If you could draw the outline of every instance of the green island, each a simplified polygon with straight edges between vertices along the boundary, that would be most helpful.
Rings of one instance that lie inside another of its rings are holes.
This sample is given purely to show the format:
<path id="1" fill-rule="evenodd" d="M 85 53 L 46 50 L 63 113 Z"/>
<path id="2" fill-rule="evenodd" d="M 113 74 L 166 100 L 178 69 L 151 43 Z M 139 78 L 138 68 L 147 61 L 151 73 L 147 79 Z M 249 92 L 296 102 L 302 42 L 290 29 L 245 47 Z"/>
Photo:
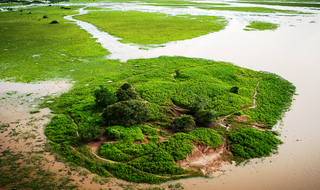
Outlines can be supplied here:
<path id="1" fill-rule="evenodd" d="M 273 30 L 277 29 L 279 25 L 277 24 L 267 22 L 255 21 L 251 21 L 249 25 L 248 24 L 244 30 L 250 31 L 255 30 L 260 30 L 258 31 L 265 30 Z"/>
<path id="2" fill-rule="evenodd" d="M 91 23 L 106 32 L 114 36 L 122 38 L 119 42 L 128 43 L 132 43 L 144 45 L 155 44 L 161 44 L 173 41 L 189 39 L 221 30 L 227 25 L 227 20 L 221 17 L 205 16 L 193 16 L 189 15 L 169 16 L 164 14 L 133 11 L 92 11 L 87 14 L 73 17 L 78 19 Z M 109 22 L 104 22 L 106 18 Z"/>
<path id="3" fill-rule="evenodd" d="M 104 58 L 110 53 L 91 38 L 87 32 L 63 18 L 67 15 L 78 14 L 74 11 L 84 6 L 70 6 L 66 9 L 55 5 L 33 8 L 14 9 L 0 14 L 1 25 L 0 32 L 0 75 L 2 80 L 18 82 L 36 82 L 63 78 L 74 84 L 71 90 L 56 97 L 46 96 L 40 106 L 32 112 L 37 113 L 39 108 L 49 107 L 55 115 L 45 127 L 44 132 L 48 139 L 48 150 L 61 156 L 68 164 L 82 167 L 105 178 L 115 177 L 131 182 L 157 184 L 172 180 L 191 177 L 206 176 L 199 166 L 183 166 L 191 152 L 204 148 L 218 154 L 220 162 L 235 162 L 239 164 L 248 159 L 265 157 L 277 152 L 277 146 L 282 143 L 276 136 L 280 134 L 272 129 L 290 108 L 296 86 L 276 74 L 242 68 L 231 63 L 195 58 L 161 56 L 157 58 L 143 59 L 133 59 L 123 62 Z M 193 38 L 223 29 L 227 22 L 224 18 L 204 16 L 166 16 L 153 13 L 109 11 L 98 12 L 92 11 L 88 14 L 74 17 L 94 24 L 109 33 L 122 38 L 122 42 L 146 45 Z M 156 36 L 158 29 L 149 29 L 156 28 L 158 23 L 167 24 L 160 36 Z M 113 19 L 105 25 L 101 21 L 101 16 Z M 11 183 L 6 177 L 6 181 L 1 181 L 2 186 Z M 194 30 L 186 29 L 189 24 L 195 26 Z M 1 176 L 13 171 L 2 170 Z M 21 184 L 17 187 L 30 187 L 30 184 Z M 176 29 L 181 30 L 179 36 L 174 34 Z M 18 32 L 27 27 L 23 34 Z M 1 166 L 8 161 L 1 160 Z M 50 179 L 51 175 L 49 172 L 46 179 Z M 60 183 L 61 188 L 66 184 Z"/>

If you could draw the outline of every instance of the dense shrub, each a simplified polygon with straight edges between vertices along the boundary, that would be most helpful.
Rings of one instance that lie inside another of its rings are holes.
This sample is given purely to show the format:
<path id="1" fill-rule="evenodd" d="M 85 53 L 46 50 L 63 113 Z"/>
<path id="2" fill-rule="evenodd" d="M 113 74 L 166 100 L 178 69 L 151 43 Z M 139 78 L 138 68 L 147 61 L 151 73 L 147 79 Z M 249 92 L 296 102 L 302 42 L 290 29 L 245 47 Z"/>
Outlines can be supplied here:
<path id="1" fill-rule="evenodd" d="M 171 179 L 169 178 L 164 178 L 158 177 L 152 174 L 147 174 L 140 171 L 131 166 L 121 163 L 120 164 L 116 163 L 111 163 L 107 162 L 102 165 L 106 168 L 106 169 L 116 177 L 127 181 L 139 183 L 144 183 L 157 184 L 165 182 L 169 180 Z"/>
<path id="2" fill-rule="evenodd" d="M 231 142 L 231 150 L 234 155 L 237 156 L 247 159 L 265 156 L 269 156 L 273 151 L 277 149 L 277 145 L 282 143 L 281 140 L 277 139 L 273 134 L 273 133 L 269 131 L 265 131 L 265 132 L 250 128 L 251 129 L 244 129 L 240 130 L 237 132 L 229 134 L 228 138 Z"/>
<path id="3" fill-rule="evenodd" d="M 239 88 L 240 87 L 232 87 L 230 90 L 230 92 L 237 94 L 238 94 Z"/>
<path id="4" fill-rule="evenodd" d="M 207 145 L 213 148 L 217 148 L 223 141 L 221 137 L 215 130 L 208 128 L 196 128 L 196 129 L 188 133 L 189 134 L 199 139 L 199 143 L 202 144 Z"/>
<path id="5" fill-rule="evenodd" d="M 133 88 L 128 88 L 125 90 L 121 88 L 117 90 L 116 95 L 118 99 L 119 103 L 121 101 L 126 101 L 131 99 L 135 99 L 139 96 L 138 95 L 134 90 Z"/>
<path id="6" fill-rule="evenodd" d="M 130 165 L 138 169 L 149 173 L 158 174 L 169 174 L 178 175 L 186 173 L 181 167 L 175 167 L 175 163 L 173 157 L 167 152 L 163 150 L 159 150 L 152 153 L 150 155 L 138 158 L 129 163 L 129 165 Z"/>
<path id="7" fill-rule="evenodd" d="M 189 107 L 190 111 L 194 113 L 195 113 L 200 110 L 203 109 L 205 109 L 203 108 L 211 103 L 211 102 L 210 98 L 206 96 L 202 95 L 192 94 L 191 97 L 191 101 Z"/>
<path id="8" fill-rule="evenodd" d="M 219 116 L 219 113 L 217 111 L 213 110 L 201 110 L 197 112 L 195 116 L 197 121 L 204 124 L 210 124 L 216 121 Z"/>
<path id="9" fill-rule="evenodd" d="M 104 131 L 102 130 L 98 127 L 90 127 L 85 130 L 84 130 L 79 134 L 81 138 L 82 139 L 86 141 L 96 140 L 99 136 L 103 134 Z"/>
<path id="10" fill-rule="evenodd" d="M 69 116 L 65 115 L 55 115 L 51 120 L 51 122 L 45 126 L 45 134 L 48 138 L 50 140 L 54 142 L 59 143 L 67 141 L 71 141 L 75 138 L 76 134 L 76 127 L 75 123 L 73 123 L 71 118 Z"/>
<path id="11" fill-rule="evenodd" d="M 195 122 L 192 116 L 190 115 L 182 115 L 174 119 L 175 120 L 171 123 L 178 129 L 183 130 L 191 129 L 190 128 L 195 125 Z"/>
<path id="12" fill-rule="evenodd" d="M 50 21 L 50 24 L 58 24 L 59 22 L 55 20 L 54 19 L 51 23 Z"/>
<path id="13" fill-rule="evenodd" d="M 103 116 L 107 122 L 111 125 L 119 125 L 128 126 L 137 124 L 142 123 L 148 120 L 150 116 L 150 113 L 144 102 L 138 101 L 122 101 L 108 106 L 103 114 Z"/>
<path id="14" fill-rule="evenodd" d="M 117 101 L 117 97 L 111 92 L 106 88 L 102 86 L 100 86 L 100 89 L 95 90 L 94 93 L 96 105 L 100 106 L 98 107 L 103 107 L 103 108 L 108 106 L 109 105 L 113 104 Z"/>

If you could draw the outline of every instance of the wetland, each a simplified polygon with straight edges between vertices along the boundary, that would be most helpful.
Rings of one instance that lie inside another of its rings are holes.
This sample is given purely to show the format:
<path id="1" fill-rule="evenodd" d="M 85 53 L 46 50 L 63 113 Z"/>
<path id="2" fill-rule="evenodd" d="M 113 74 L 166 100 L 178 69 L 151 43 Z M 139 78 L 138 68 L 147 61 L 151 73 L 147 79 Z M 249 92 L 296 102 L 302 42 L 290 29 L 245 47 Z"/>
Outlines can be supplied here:
<path id="1" fill-rule="evenodd" d="M 263 11 L 276 8 L 271 5 L 258 5 L 262 11 L 232 10 L 237 5 L 245 8 L 250 6 L 227 2 L 231 9 L 220 9 L 221 5 L 175 1 L 145 1 L 139 3 L 73 1 L 50 6 L 42 5 L 15 6 L 12 10 L 1 7 L 1 79 L 1 152 L 1 175 L 15 178 L 3 177 L 1 184 L 3 188 L 68 189 L 149 189 L 209 189 L 213 187 L 227 189 L 238 187 L 242 189 L 261 189 L 268 188 L 288 189 L 313 188 L 320 187 L 315 177 L 319 172 L 317 147 L 319 143 L 316 137 L 318 131 L 316 90 L 319 67 L 317 62 L 320 37 L 318 33 L 320 20 L 317 10 L 303 7 L 281 7 L 284 11 Z M 185 5 L 185 7 L 161 6 L 163 4 Z M 305 120 L 301 116 L 316 119 Z M 58 24 L 50 24 L 54 19 Z"/>

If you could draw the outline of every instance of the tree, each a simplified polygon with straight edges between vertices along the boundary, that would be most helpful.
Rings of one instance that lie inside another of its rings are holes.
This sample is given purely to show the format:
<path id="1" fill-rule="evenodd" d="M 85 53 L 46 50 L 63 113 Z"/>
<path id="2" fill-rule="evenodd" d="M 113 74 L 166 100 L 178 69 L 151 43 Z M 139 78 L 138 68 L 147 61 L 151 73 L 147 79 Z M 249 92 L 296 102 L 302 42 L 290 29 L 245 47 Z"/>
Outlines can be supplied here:
<path id="1" fill-rule="evenodd" d="M 143 102 L 139 101 L 122 101 L 108 106 L 103 114 L 103 116 L 107 122 L 111 125 L 117 125 L 128 126 L 137 124 L 142 123 L 148 120 L 150 116 L 150 112 L 149 110 Z"/>
<path id="2" fill-rule="evenodd" d="M 230 92 L 237 94 L 238 94 L 239 87 L 232 87 L 230 90 Z"/>
<path id="3" fill-rule="evenodd" d="M 195 122 L 192 116 L 190 115 L 182 115 L 174 119 L 175 120 L 171 123 L 178 129 L 183 130 L 191 129 L 190 128 L 195 125 Z"/>
<path id="4" fill-rule="evenodd" d="M 126 101 L 131 99 L 135 99 L 139 96 L 137 94 L 131 86 L 130 84 L 126 83 L 125 84 L 121 86 L 121 88 L 117 90 L 116 95 L 118 99 L 119 103 L 121 101 Z"/>
<path id="5" fill-rule="evenodd" d="M 83 131 L 79 134 L 81 138 L 82 139 L 86 141 L 90 141 L 95 140 L 102 134 L 103 134 L 104 131 L 97 127 L 91 127 L 87 128 L 87 129 Z"/>
<path id="6" fill-rule="evenodd" d="M 213 110 L 201 110 L 197 112 L 195 116 L 197 121 L 204 124 L 209 124 L 215 122 L 219 116 L 219 113 L 217 111 Z"/>
<path id="7" fill-rule="evenodd" d="M 116 102 L 117 101 L 117 97 L 111 92 L 106 88 L 105 88 L 102 86 L 99 87 L 101 88 L 94 91 L 95 101 L 98 106 L 103 108 Z"/>
<path id="8" fill-rule="evenodd" d="M 210 98 L 206 96 L 202 95 L 193 94 L 192 96 L 191 94 L 191 101 L 189 107 L 189 108 L 191 112 L 195 113 L 200 110 L 204 109 L 205 106 L 210 104 L 211 102 Z"/>

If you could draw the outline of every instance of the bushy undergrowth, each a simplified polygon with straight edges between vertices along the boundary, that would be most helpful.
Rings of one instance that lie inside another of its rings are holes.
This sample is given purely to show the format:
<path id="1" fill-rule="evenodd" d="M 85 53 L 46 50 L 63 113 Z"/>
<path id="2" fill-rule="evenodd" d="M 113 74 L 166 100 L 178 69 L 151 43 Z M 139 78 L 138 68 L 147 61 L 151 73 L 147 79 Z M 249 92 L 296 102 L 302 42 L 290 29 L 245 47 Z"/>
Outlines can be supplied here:
<path id="1" fill-rule="evenodd" d="M 199 144 L 202 144 L 207 145 L 213 148 L 217 148 L 223 141 L 219 134 L 214 130 L 209 128 L 196 128 L 196 129 L 190 132 L 189 133 L 189 134 L 198 138 L 199 140 Z"/>
<path id="2" fill-rule="evenodd" d="M 173 157 L 167 152 L 163 150 L 159 150 L 159 151 L 154 152 L 149 155 L 138 158 L 128 163 L 130 165 L 138 169 L 149 173 L 158 174 L 168 174 L 179 175 L 184 174 L 187 172 L 185 170 L 180 167 L 176 167 L 173 165 L 175 165 Z"/>
<path id="3" fill-rule="evenodd" d="M 293 96 L 295 93 L 296 89 L 294 85 L 288 81 L 279 76 L 275 74 L 266 72 L 262 72 L 260 76 L 261 76 L 262 80 L 258 87 L 258 91 L 256 99 L 257 103 L 257 108 L 245 110 L 244 113 L 248 115 L 248 121 L 257 121 L 265 125 L 266 127 L 271 128 L 280 120 L 281 120 L 285 112 L 289 110 L 292 100 Z"/>
<path id="4" fill-rule="evenodd" d="M 138 170 L 131 166 L 121 163 L 120 164 L 116 163 L 111 163 L 107 162 L 102 165 L 116 177 L 127 181 L 139 183 L 146 183 L 157 184 L 165 182 L 169 180 L 171 179 L 169 178 L 164 178 L 158 177 L 152 174 L 150 174 L 144 173 Z"/>
<path id="5" fill-rule="evenodd" d="M 70 117 L 66 115 L 55 115 L 52 119 L 50 123 L 46 125 L 45 130 L 45 134 L 48 138 L 50 140 L 57 143 L 61 143 L 67 141 L 72 141 L 76 136 L 76 126 L 72 121 Z"/>
<path id="6" fill-rule="evenodd" d="M 254 129 L 250 128 L 252 129 L 243 129 L 236 132 L 228 135 L 228 138 L 231 142 L 231 150 L 235 157 L 240 157 L 240 159 L 236 159 L 237 163 L 241 162 L 245 159 L 254 158 L 259 158 L 263 156 L 268 156 L 277 149 L 277 145 L 282 143 L 281 140 L 277 139 L 273 134 L 273 133 L 268 131 L 264 132 Z"/>

